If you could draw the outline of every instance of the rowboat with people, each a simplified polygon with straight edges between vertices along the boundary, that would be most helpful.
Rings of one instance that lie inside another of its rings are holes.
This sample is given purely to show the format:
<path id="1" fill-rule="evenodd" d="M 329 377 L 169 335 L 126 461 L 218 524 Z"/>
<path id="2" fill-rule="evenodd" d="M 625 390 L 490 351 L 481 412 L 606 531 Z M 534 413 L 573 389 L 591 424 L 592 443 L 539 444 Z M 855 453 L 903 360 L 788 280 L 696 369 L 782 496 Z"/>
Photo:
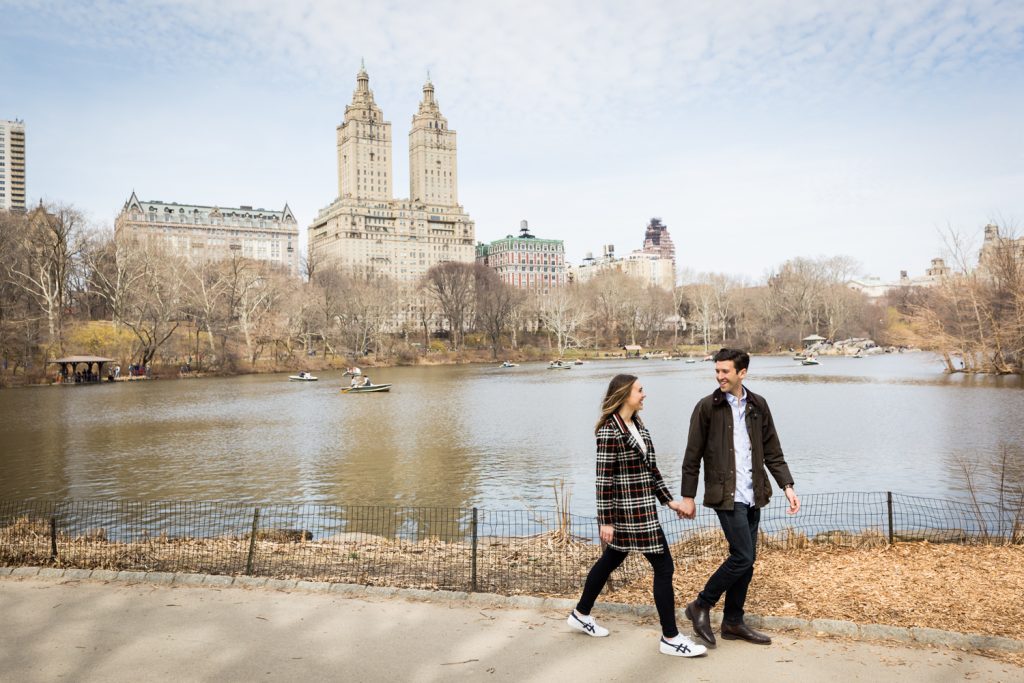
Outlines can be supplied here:
<path id="1" fill-rule="evenodd" d="M 310 373 L 306 371 L 302 371 L 297 375 L 289 376 L 289 381 L 302 381 L 307 382 L 314 381 L 318 381 L 318 377 L 314 376 Z"/>
<path id="2" fill-rule="evenodd" d="M 368 385 L 361 385 L 346 387 L 341 390 L 342 393 L 366 393 L 389 392 L 393 384 L 370 384 Z"/>
<path id="3" fill-rule="evenodd" d="M 565 369 L 572 369 L 572 364 L 565 362 L 561 360 L 554 360 L 549 363 L 548 368 L 552 370 Z"/>

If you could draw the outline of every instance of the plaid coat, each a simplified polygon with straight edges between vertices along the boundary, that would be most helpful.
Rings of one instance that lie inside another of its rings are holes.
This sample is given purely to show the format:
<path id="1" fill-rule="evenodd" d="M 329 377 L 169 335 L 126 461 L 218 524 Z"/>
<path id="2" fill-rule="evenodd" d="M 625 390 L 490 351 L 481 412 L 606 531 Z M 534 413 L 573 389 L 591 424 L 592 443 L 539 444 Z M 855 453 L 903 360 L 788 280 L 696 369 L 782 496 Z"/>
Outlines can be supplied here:
<path id="1" fill-rule="evenodd" d="M 633 419 L 647 447 L 647 454 L 643 452 L 621 417 L 614 413 L 596 433 L 597 453 L 596 494 L 599 525 L 613 525 L 614 531 L 610 547 L 625 552 L 659 553 L 663 551 L 661 526 L 658 520 L 657 503 L 667 504 L 672 498 L 657 467 L 654 448 L 648 431 L 637 415 Z"/>

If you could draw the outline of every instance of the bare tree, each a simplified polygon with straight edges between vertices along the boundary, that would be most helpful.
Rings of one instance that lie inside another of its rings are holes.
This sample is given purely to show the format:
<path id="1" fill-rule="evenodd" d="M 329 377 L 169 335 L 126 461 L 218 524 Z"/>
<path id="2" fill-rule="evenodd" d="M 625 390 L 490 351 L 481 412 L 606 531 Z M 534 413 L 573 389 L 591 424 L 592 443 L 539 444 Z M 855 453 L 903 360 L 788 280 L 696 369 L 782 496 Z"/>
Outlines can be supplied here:
<path id="1" fill-rule="evenodd" d="M 462 344 L 465 326 L 471 316 L 472 307 L 474 303 L 474 265 L 458 262 L 445 262 L 431 267 L 425 275 L 428 290 L 436 299 L 443 315 L 448 321 L 451 334 L 453 350 L 458 351 Z"/>
<path id="2" fill-rule="evenodd" d="M 519 305 L 521 298 L 518 291 L 503 282 L 494 270 L 481 264 L 477 264 L 474 269 L 476 301 L 475 310 L 478 327 L 484 331 L 491 343 L 492 357 L 496 359 L 501 348 L 501 338 L 508 327 L 515 308 Z"/>
<path id="3" fill-rule="evenodd" d="M 125 276 L 125 281 L 133 284 L 130 294 L 124 298 L 119 316 L 122 323 L 135 334 L 138 341 L 138 356 L 142 365 L 150 364 L 161 346 L 167 341 L 178 327 L 184 316 L 183 303 L 183 283 L 180 274 L 184 269 L 184 262 L 153 245 L 140 247 L 138 251 L 128 250 L 132 255 L 131 267 L 133 271 Z"/>
<path id="4" fill-rule="evenodd" d="M 554 288 L 547 296 L 541 299 L 541 320 L 546 329 L 555 335 L 559 355 L 563 354 L 566 347 L 575 340 L 578 331 L 586 321 L 587 312 L 576 289 L 570 286 Z"/>
<path id="5" fill-rule="evenodd" d="M 86 239 L 84 219 L 77 210 L 67 205 L 41 206 L 30 212 L 24 224 L 24 232 L 16 236 L 15 251 L 4 259 L 9 281 L 21 288 L 29 295 L 46 319 L 48 332 L 48 354 L 63 353 L 63 338 L 65 317 L 68 309 L 70 288 L 78 270 Z"/>

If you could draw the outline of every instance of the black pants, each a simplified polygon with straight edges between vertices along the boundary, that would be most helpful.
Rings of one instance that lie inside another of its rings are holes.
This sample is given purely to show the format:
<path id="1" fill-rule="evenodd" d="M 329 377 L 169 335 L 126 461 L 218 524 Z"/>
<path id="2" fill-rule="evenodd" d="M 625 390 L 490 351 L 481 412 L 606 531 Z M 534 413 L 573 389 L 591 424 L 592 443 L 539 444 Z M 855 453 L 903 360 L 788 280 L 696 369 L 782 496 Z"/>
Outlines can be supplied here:
<path id="1" fill-rule="evenodd" d="M 723 621 L 732 624 L 743 623 L 744 606 L 749 585 L 753 576 L 760 512 L 758 508 L 735 502 L 733 510 L 716 510 L 719 520 L 729 545 L 730 555 L 709 579 L 697 598 L 702 606 L 711 609 L 725 592 L 725 599 Z"/>
<path id="2" fill-rule="evenodd" d="M 659 553 L 644 553 L 645 558 L 650 562 L 654 573 L 653 580 L 653 594 L 663 634 L 667 638 L 675 637 L 678 633 L 675 616 L 674 588 L 672 582 L 674 564 L 663 532 L 660 539 L 663 551 Z M 582 595 L 576 607 L 577 612 L 588 616 L 596 600 L 612 572 L 622 564 L 629 553 L 608 546 L 588 574 Z"/>

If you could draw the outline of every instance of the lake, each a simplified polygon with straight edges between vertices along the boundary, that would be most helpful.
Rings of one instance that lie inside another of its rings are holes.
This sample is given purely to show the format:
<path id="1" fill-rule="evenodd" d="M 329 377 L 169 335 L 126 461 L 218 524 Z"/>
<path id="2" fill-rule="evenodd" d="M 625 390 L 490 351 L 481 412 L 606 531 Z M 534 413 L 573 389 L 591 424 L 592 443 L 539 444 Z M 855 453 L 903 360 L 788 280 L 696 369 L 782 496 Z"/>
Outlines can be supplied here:
<path id="1" fill-rule="evenodd" d="M 391 393 L 343 395 L 341 372 L 324 372 L 316 383 L 288 382 L 287 374 L 16 389 L 0 391 L 0 499 L 91 499 L 252 501 L 462 507 L 505 509 L 554 507 L 553 484 L 561 481 L 571 490 L 574 513 L 594 514 L 594 422 L 609 378 L 620 371 L 639 375 L 648 393 L 643 417 L 653 436 L 659 464 L 671 491 L 678 494 L 681 460 L 690 413 L 696 401 L 714 389 L 713 363 L 630 359 L 591 361 L 567 371 L 551 371 L 541 362 L 503 370 L 494 365 L 411 367 L 367 369 L 375 383 L 394 383 Z M 1014 484 L 1024 483 L 1024 393 L 1020 377 L 947 376 L 933 355 L 909 352 L 856 359 L 823 357 L 821 366 L 805 367 L 787 357 L 753 357 L 746 385 L 768 399 L 799 492 L 887 491 L 967 501 L 964 465 L 972 469 L 982 497 L 991 500 L 1003 453 L 1010 459 L 1005 473 Z"/>

